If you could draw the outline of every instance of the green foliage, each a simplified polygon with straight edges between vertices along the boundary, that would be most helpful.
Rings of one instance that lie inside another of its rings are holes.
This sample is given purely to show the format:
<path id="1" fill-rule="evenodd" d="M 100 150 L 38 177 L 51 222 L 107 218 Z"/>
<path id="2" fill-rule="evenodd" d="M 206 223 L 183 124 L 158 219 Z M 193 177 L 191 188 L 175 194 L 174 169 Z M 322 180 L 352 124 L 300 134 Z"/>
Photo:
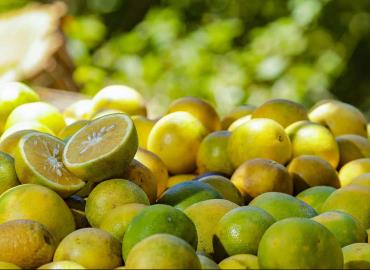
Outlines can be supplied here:
<path id="1" fill-rule="evenodd" d="M 135 87 L 148 98 L 152 115 L 160 115 L 173 99 L 186 95 L 194 95 L 210 100 L 222 115 L 235 106 L 244 103 L 259 104 L 269 98 L 279 97 L 293 99 L 309 106 L 321 98 L 336 97 L 360 107 L 370 115 L 370 97 L 369 92 L 370 80 L 357 71 L 363 59 L 354 57 L 359 54 L 370 53 L 366 46 L 370 41 L 370 0 L 245 0 L 143 0 L 139 1 L 129 0 L 68 0 L 72 16 L 65 21 L 64 30 L 68 38 L 68 48 L 77 65 L 74 77 L 84 92 L 92 95 L 106 84 L 121 83 Z"/>

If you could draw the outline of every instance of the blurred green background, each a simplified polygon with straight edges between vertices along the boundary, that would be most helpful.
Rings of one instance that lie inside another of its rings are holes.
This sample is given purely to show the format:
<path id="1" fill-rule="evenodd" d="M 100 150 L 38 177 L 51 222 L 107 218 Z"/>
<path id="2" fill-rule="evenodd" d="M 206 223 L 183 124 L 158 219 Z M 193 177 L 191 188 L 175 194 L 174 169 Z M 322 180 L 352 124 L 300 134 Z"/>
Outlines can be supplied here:
<path id="1" fill-rule="evenodd" d="M 259 104 L 270 98 L 278 97 L 291 99 L 302 103 L 308 107 L 318 100 L 333 97 L 355 105 L 370 116 L 370 0 L 364 0 L 159 0 L 66 0 L 70 15 L 64 20 L 63 28 L 68 40 L 67 47 L 77 66 L 73 76 L 83 92 L 92 95 L 107 84 L 122 83 L 138 89 L 148 100 L 152 114 L 158 115 L 164 112 L 171 100 L 189 95 L 202 97 L 212 102 L 222 116 L 237 105 L 246 103 Z M 0 0 L 0 12 L 20 7 L 31 1 L 21 0 Z"/>

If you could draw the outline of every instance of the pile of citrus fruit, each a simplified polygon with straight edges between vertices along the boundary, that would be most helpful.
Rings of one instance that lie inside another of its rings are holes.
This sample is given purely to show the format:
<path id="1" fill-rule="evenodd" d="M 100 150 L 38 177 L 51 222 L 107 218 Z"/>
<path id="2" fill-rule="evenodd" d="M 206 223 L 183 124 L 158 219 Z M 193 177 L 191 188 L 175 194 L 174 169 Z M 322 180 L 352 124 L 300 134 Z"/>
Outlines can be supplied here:
<path id="1" fill-rule="evenodd" d="M 191 97 L 180 98 L 171 104 L 166 114 L 156 119 L 148 119 L 145 100 L 137 91 L 129 87 L 116 85 L 104 88 L 90 100 L 77 101 L 63 112 L 40 100 L 35 91 L 22 83 L 14 82 L 0 85 L 0 223 L 0 268 L 79 269 L 149 269 L 303 269 L 311 268 L 340 269 L 370 269 L 370 143 L 368 131 L 369 126 L 363 114 L 353 106 L 334 100 L 323 100 L 309 110 L 296 102 L 280 99 L 270 100 L 258 107 L 247 105 L 240 106 L 222 118 L 207 101 Z"/>

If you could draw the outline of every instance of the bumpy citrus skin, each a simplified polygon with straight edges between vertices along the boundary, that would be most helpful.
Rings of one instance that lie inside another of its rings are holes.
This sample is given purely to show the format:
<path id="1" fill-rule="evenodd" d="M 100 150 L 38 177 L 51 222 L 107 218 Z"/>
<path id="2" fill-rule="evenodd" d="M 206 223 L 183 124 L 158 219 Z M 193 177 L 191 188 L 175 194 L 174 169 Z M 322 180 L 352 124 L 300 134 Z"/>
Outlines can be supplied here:
<path id="1" fill-rule="evenodd" d="M 223 173 L 227 175 L 231 175 L 233 171 L 233 166 L 228 158 L 227 149 L 228 142 L 231 134 L 229 131 L 219 131 L 208 134 L 202 141 L 199 148 L 197 156 L 197 165 L 199 173 L 212 172 L 216 172 Z"/>
<path id="2" fill-rule="evenodd" d="M 94 228 L 83 228 L 85 229 L 80 229 L 73 232 L 63 239 L 57 248 L 54 255 L 54 261 L 61 261 L 66 260 L 73 261 L 87 268 L 94 269 L 111 269 L 122 265 L 121 250 L 120 242 L 108 233 L 102 230 Z"/>
<path id="3" fill-rule="evenodd" d="M 303 218 L 289 218 L 277 222 L 270 227 L 265 233 L 262 238 L 259 246 L 258 255 L 259 264 L 262 269 L 317 269 L 342 269 L 343 265 L 343 255 L 339 244 L 334 236 L 322 225 L 309 219 Z"/>
<path id="4" fill-rule="evenodd" d="M 370 188 L 363 186 L 358 186 L 355 185 L 351 186 L 347 186 L 343 188 L 337 190 L 331 194 L 322 206 L 321 209 L 322 212 L 334 210 L 342 211 L 351 215 L 354 217 L 362 224 L 363 228 L 370 228 Z"/>
<path id="5" fill-rule="evenodd" d="M 63 162 L 70 171 L 77 176 L 86 181 L 99 182 L 107 179 L 121 176 L 123 171 L 126 169 L 134 157 L 138 147 L 138 139 L 135 127 L 130 117 L 124 114 L 111 114 L 94 120 L 82 128 L 72 136 L 64 148 L 63 157 Z M 120 132 L 119 127 L 125 129 L 124 134 L 113 148 L 101 155 L 93 156 L 94 149 L 104 149 L 105 146 L 99 143 L 101 139 L 104 145 L 104 136 L 115 136 L 109 131 L 109 127 L 117 128 L 115 132 Z M 78 157 L 82 158 L 89 150 L 91 157 L 81 162 Z M 99 134 L 102 128 L 106 128 L 107 132 Z M 98 135 L 99 139 L 94 138 Z"/>
<path id="6" fill-rule="evenodd" d="M 206 128 L 210 132 L 216 131 L 220 129 L 221 125 L 219 117 L 217 113 L 213 107 L 207 102 L 199 98 L 193 97 L 184 97 L 174 101 L 169 107 L 168 113 L 171 113 L 181 111 L 187 112 L 191 114 L 199 120 Z"/>
<path id="7" fill-rule="evenodd" d="M 367 136 L 366 127 L 367 122 L 365 117 L 360 110 L 353 106 L 349 104 L 335 100 L 327 100 L 318 103 L 313 107 L 309 113 L 309 117 L 310 121 L 316 122 L 324 125 L 328 127 L 335 136 L 338 136 L 348 134 L 356 134 L 365 137 Z"/>
<path id="8" fill-rule="evenodd" d="M 308 120 L 307 110 L 300 104 L 292 101 L 284 99 L 273 99 L 266 102 L 260 106 L 255 109 L 252 114 L 252 119 L 259 118 L 268 118 L 274 120 L 280 124 L 284 127 L 286 127 L 295 122 L 303 120 Z"/>
<path id="9" fill-rule="evenodd" d="M 235 168 L 239 166 L 245 161 L 256 158 L 264 158 L 271 159 L 279 163 L 284 164 L 290 160 L 292 151 L 290 141 L 282 126 L 273 120 L 267 119 L 253 119 L 241 125 L 233 131 L 229 140 L 228 149 L 228 154 L 231 161 Z"/>
<path id="10" fill-rule="evenodd" d="M 196 155 L 202 140 L 206 134 L 206 130 L 200 121 L 188 112 L 183 112 L 182 111 L 168 114 L 159 120 L 154 126 L 148 138 L 148 150 L 154 153 L 160 157 L 166 165 L 170 173 L 175 174 L 181 174 L 193 172 L 196 166 Z"/>
<path id="11" fill-rule="evenodd" d="M 204 176 L 200 176 L 197 180 L 203 183 L 205 183 L 211 186 L 217 190 L 223 197 L 225 199 L 235 203 L 239 205 L 243 205 L 244 203 L 244 199 L 237 188 L 235 186 L 228 178 L 218 175 L 208 175 Z"/>
<path id="12" fill-rule="evenodd" d="M 121 179 L 112 179 L 103 182 L 97 185 L 89 195 L 86 203 L 85 212 L 91 226 L 98 227 L 102 221 L 105 215 L 109 213 L 113 209 L 121 205 L 124 205 L 130 203 L 139 203 L 149 205 L 149 200 L 145 193 L 139 186 L 132 182 L 127 180 Z"/>
<path id="13" fill-rule="evenodd" d="M 344 269 L 369 269 L 370 267 L 370 244 L 366 243 L 355 243 L 342 248 L 344 259 Z"/>
<path id="14" fill-rule="evenodd" d="M 313 208 L 314 208 L 317 213 L 321 213 L 321 208 L 324 203 L 326 200 L 330 195 L 332 193 L 336 190 L 334 187 L 326 186 L 316 186 L 307 189 L 298 194 L 296 197 L 297 198 L 311 206 Z"/>
<path id="15" fill-rule="evenodd" d="M 366 231 L 359 222 L 355 218 L 348 214 L 343 212 L 337 211 L 329 211 L 312 218 L 314 220 L 325 226 L 328 230 L 332 232 L 337 239 L 342 248 L 343 247 L 353 243 L 360 242 L 364 242 L 366 238 Z"/>
<path id="16" fill-rule="evenodd" d="M 122 243 L 122 250 L 123 258 L 126 259 L 131 249 L 140 241 L 149 236 L 159 233 L 167 233 L 182 238 L 195 248 L 197 244 L 197 234 L 195 226 L 191 220 L 181 211 L 173 207 L 166 205 L 157 204 L 149 207 L 140 212 L 140 214 L 135 217 L 129 225 L 125 233 Z"/>
<path id="17" fill-rule="evenodd" d="M 259 243 L 264 233 L 275 221 L 273 217 L 265 211 L 256 207 L 248 206 L 244 206 L 232 210 L 223 216 L 217 225 L 215 237 L 213 239 L 214 248 L 218 259 L 223 259 L 229 256 L 240 254 L 251 254 L 256 255 L 257 253 Z"/>
<path id="18" fill-rule="evenodd" d="M 17 177 L 14 164 L 14 159 L 9 155 L 5 153 L 1 152 L 0 153 L 0 195 L 7 190 L 19 184 L 20 184 L 17 178 Z"/>
<path id="19" fill-rule="evenodd" d="M 168 234 L 156 234 L 146 238 L 133 247 L 128 256 L 126 263 L 126 268 L 131 269 L 200 269 L 201 267 L 198 257 L 192 247 L 184 240 L 175 236 Z"/>
<path id="20" fill-rule="evenodd" d="M 0 261 L 10 262 L 27 269 L 34 268 L 51 261 L 56 247 L 55 240 L 54 238 L 43 225 L 37 222 L 29 220 L 12 220 L 14 221 L 9 221 L 0 225 Z"/>
<path id="21" fill-rule="evenodd" d="M 198 237 L 197 252 L 209 256 L 214 256 L 214 252 L 213 243 L 212 243 L 216 228 L 215 224 L 222 218 L 225 214 L 233 209 L 238 207 L 238 205 L 232 202 L 222 199 L 212 199 L 203 201 L 193 204 L 184 210 L 185 214 L 192 220 L 195 225 Z"/>
<path id="22" fill-rule="evenodd" d="M 249 254 L 238 254 L 229 257 L 223 260 L 219 263 L 219 267 L 222 269 L 260 269 L 257 256 Z"/>
<path id="23" fill-rule="evenodd" d="M 24 184 L 12 188 L 8 190 L 0 196 L 0 224 L 10 220 L 21 219 L 28 219 L 36 221 L 44 225 L 55 238 L 57 243 L 69 233 L 75 230 L 75 224 L 73 216 L 67 205 L 60 196 L 59 196 L 53 191 L 43 186 L 32 184 Z"/>
<path id="24" fill-rule="evenodd" d="M 223 199 L 222 195 L 215 189 L 211 186 L 197 181 L 188 181 L 176 185 L 168 189 L 162 194 L 161 198 L 159 198 L 158 203 L 170 205 L 182 210 L 195 203 L 206 200 L 211 199 Z"/>
<path id="25" fill-rule="evenodd" d="M 251 201 L 249 205 L 261 208 L 267 212 L 271 215 L 277 220 L 279 220 L 291 217 L 297 217 L 310 218 L 316 215 L 315 210 L 310 206 L 304 202 L 299 200 L 292 196 L 284 193 L 274 192 L 268 192 L 260 195 Z"/>
<path id="26" fill-rule="evenodd" d="M 164 163 L 158 156 L 151 152 L 146 150 L 139 147 L 138 151 L 137 151 L 135 156 L 134 159 L 138 161 L 148 168 L 154 175 L 156 179 L 157 185 L 157 197 L 159 197 L 164 191 L 167 187 L 169 175 L 168 176 L 168 171 L 165 164 Z"/>
<path id="27" fill-rule="evenodd" d="M 335 169 L 339 162 L 339 150 L 338 145 L 333 135 L 330 130 L 323 126 L 318 124 L 307 121 L 300 121 L 288 126 L 285 130 L 289 136 L 292 146 L 292 152 L 293 158 L 303 155 L 311 155 L 318 156 L 323 159 L 327 160 Z"/>

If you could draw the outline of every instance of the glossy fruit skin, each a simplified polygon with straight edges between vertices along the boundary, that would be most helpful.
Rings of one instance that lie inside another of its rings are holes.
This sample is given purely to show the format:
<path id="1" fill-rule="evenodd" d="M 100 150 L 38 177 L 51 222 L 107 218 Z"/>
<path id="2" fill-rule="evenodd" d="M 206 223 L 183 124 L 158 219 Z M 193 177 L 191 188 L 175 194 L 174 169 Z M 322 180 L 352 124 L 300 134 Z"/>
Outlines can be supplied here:
<path id="1" fill-rule="evenodd" d="M 134 246 L 130 252 L 126 261 L 126 267 L 129 269 L 200 269 L 201 267 L 199 260 L 193 248 L 187 242 L 180 238 L 170 234 L 160 233 L 147 237 Z"/>
<path id="2" fill-rule="evenodd" d="M 228 129 L 232 123 L 241 118 L 248 115 L 251 115 L 253 111 L 254 111 L 256 107 L 253 105 L 241 105 L 235 108 L 229 113 L 224 117 L 222 118 L 221 123 L 222 130 L 228 130 Z"/>
<path id="3" fill-rule="evenodd" d="M 277 222 L 268 229 L 263 236 L 259 245 L 258 256 L 260 267 L 264 269 L 286 269 L 290 268 L 301 269 L 307 268 L 322 269 L 342 269 L 343 265 L 343 255 L 339 244 L 334 236 L 322 225 L 316 222 L 306 218 L 289 218 Z"/>
<path id="4" fill-rule="evenodd" d="M 184 174 L 193 172 L 196 167 L 196 156 L 202 139 L 206 136 L 207 132 L 202 123 L 196 118 L 188 112 L 179 111 L 177 112 L 171 113 L 161 118 L 154 126 L 149 134 L 148 143 L 148 150 L 158 155 L 165 164 L 168 170 L 172 174 Z"/>
<path id="5" fill-rule="evenodd" d="M 359 135 L 351 134 L 343 135 L 336 137 L 340 152 L 340 161 L 338 166 L 341 167 L 347 163 L 353 160 L 364 158 L 370 158 L 370 142 L 368 138 Z"/>
<path id="6" fill-rule="evenodd" d="M 7 190 L 20 184 L 17 177 L 15 169 L 14 160 L 11 156 L 3 152 L 0 152 L 0 195 Z"/>
<path id="7" fill-rule="evenodd" d="M 370 158 L 360 158 L 362 159 L 357 159 L 349 162 L 344 165 L 339 171 L 339 177 L 341 184 L 342 187 L 346 186 L 352 182 L 352 180 L 361 175 L 366 173 L 370 173 Z"/>
<path id="8" fill-rule="evenodd" d="M 337 239 L 342 248 L 343 247 L 357 242 L 365 242 L 366 236 L 366 231 L 362 226 L 357 219 L 346 213 L 338 211 L 329 211 L 312 218 L 314 220 L 325 226 Z"/>
<path id="9" fill-rule="evenodd" d="M 262 194 L 251 201 L 249 205 L 261 208 L 273 216 L 276 220 L 280 220 L 285 219 L 291 217 L 295 217 L 310 218 L 316 216 L 316 211 L 312 207 L 296 198 L 290 195 L 284 193 L 274 192 L 268 192 L 263 194 Z"/>
<path id="10" fill-rule="evenodd" d="M 158 204 L 145 208 L 140 214 L 135 217 L 129 225 L 123 238 L 122 245 L 122 250 L 123 258 L 126 260 L 131 249 L 139 242 L 145 238 L 158 233 L 165 233 L 173 235 L 183 239 L 195 248 L 198 240 L 195 225 L 184 213 L 177 209 L 167 205 Z"/>
<path id="11" fill-rule="evenodd" d="M 216 254 L 218 260 L 223 259 L 229 256 L 240 254 L 251 254 L 256 255 L 257 253 L 259 243 L 264 233 L 275 221 L 273 217 L 265 211 L 259 208 L 251 206 L 244 206 L 232 210 L 225 214 L 220 220 L 217 225 L 215 237 L 213 239 L 213 243 Z"/>
<path id="12" fill-rule="evenodd" d="M 307 189 L 297 194 L 296 198 L 297 198 L 311 206 L 313 208 L 314 208 L 317 213 L 322 213 L 321 208 L 324 203 L 326 200 L 330 195 L 332 193 L 336 190 L 334 187 L 326 186 L 316 186 Z"/>
<path id="13" fill-rule="evenodd" d="M 260 269 L 257 256 L 249 254 L 238 254 L 229 257 L 223 260 L 219 263 L 219 267 L 222 269 Z"/>
<path id="14" fill-rule="evenodd" d="M 350 245 L 349 245 L 342 248 L 344 259 L 344 269 L 369 269 L 370 267 L 370 244 L 366 243 L 355 243 Z"/>
<path id="15" fill-rule="evenodd" d="M 213 187 L 201 182 L 195 181 L 188 181 L 186 182 L 180 183 L 166 190 L 159 199 L 157 203 L 170 205 L 175 207 L 178 209 L 183 210 L 195 203 L 206 200 L 211 199 L 223 199 L 223 196 Z"/>
<path id="16" fill-rule="evenodd" d="M 271 159 L 279 163 L 284 164 L 290 160 L 292 152 L 290 139 L 285 132 L 282 126 L 276 122 L 270 119 L 253 119 L 241 125 L 233 131 L 229 140 L 228 149 L 228 155 L 235 169 L 236 168 L 246 161 L 255 158 L 264 158 Z"/>

